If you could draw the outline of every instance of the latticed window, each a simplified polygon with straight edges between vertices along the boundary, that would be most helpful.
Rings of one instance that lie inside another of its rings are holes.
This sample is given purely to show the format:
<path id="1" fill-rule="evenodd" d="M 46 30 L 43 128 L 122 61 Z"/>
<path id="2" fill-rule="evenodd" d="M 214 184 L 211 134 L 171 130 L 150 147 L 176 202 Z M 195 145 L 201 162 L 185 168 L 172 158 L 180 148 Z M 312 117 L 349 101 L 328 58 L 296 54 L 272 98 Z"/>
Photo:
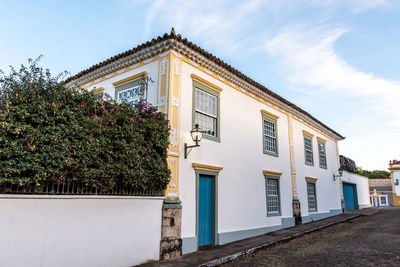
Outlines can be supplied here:
<path id="1" fill-rule="evenodd" d="M 202 129 L 204 134 L 215 137 L 217 136 L 217 130 L 218 108 L 218 101 L 217 97 L 202 90 L 196 88 L 195 95 L 195 124 L 198 124 L 201 129 Z"/>
<path id="2" fill-rule="evenodd" d="M 274 121 L 265 117 L 263 119 L 263 125 L 264 147 L 264 151 L 268 153 L 277 154 L 277 147 L 276 128 L 276 121 Z"/>
<path id="3" fill-rule="evenodd" d="M 311 211 L 317 211 L 317 205 L 316 194 L 316 190 L 315 183 L 311 182 L 307 182 L 307 190 L 308 206 L 308 210 Z"/>
<path id="4" fill-rule="evenodd" d="M 321 168 L 325 168 L 326 170 L 327 166 L 326 153 L 326 149 L 325 142 L 318 141 L 319 160 L 319 164 Z"/>
<path id="5" fill-rule="evenodd" d="M 118 92 L 118 102 L 120 103 L 124 101 L 128 102 L 132 106 L 139 103 L 141 97 L 141 93 L 140 86 L 135 86 L 128 89 Z"/>
<path id="6" fill-rule="evenodd" d="M 279 185 L 279 181 L 278 179 L 266 178 L 266 183 L 267 203 L 267 214 L 271 215 L 274 214 L 279 214 L 280 212 L 280 206 Z"/>
<path id="7" fill-rule="evenodd" d="M 309 165 L 313 165 L 314 164 L 313 159 L 312 139 L 311 137 L 305 135 L 304 137 L 304 141 L 305 157 L 305 163 Z"/>

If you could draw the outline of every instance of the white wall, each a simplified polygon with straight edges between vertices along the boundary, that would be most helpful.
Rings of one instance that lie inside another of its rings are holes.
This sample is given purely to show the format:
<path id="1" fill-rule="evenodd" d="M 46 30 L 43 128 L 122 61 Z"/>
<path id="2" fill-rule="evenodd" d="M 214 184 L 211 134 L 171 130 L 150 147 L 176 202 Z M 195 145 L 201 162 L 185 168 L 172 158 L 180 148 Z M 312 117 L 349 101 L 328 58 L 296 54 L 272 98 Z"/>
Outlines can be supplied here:
<path id="1" fill-rule="evenodd" d="M 298 196 L 300 201 L 302 217 L 310 215 L 308 209 L 307 190 L 305 177 L 317 178 L 316 186 L 317 206 L 318 213 L 326 213 L 332 210 L 341 210 L 340 184 L 338 179 L 333 180 L 333 174 L 338 174 L 338 168 L 336 145 L 334 141 L 324 136 L 302 123 L 294 119 L 293 122 L 294 148 Z M 314 135 L 312 139 L 313 145 L 313 152 L 314 166 L 305 165 L 304 137 L 303 131 L 304 130 Z M 326 140 L 326 152 L 327 168 L 325 169 L 320 167 L 319 160 L 317 136 Z"/>
<path id="2" fill-rule="evenodd" d="M 0 266 L 101 266 L 130 266 L 150 260 L 158 260 L 159 256 L 161 233 L 161 211 L 163 198 L 121 197 L 77 196 L 24 196 L 0 195 Z"/>
<path id="3" fill-rule="evenodd" d="M 187 64 L 183 62 L 182 73 L 181 116 L 181 138 L 182 152 L 184 143 L 193 144 L 189 133 L 192 127 L 192 98 L 193 82 L 190 75 L 193 73 L 207 80 L 224 89 L 220 94 L 220 122 L 221 142 L 211 141 L 203 138 L 198 148 L 193 149 L 186 160 L 180 156 L 180 189 L 180 197 L 183 206 L 182 215 L 182 238 L 195 237 L 196 215 L 196 186 L 195 171 L 192 166 L 193 162 L 219 166 L 224 167 L 218 177 L 218 233 L 224 233 L 280 225 L 283 217 L 292 217 L 292 200 L 290 170 L 288 135 L 288 125 L 287 116 L 251 98 Z M 283 173 L 280 179 L 282 217 L 266 217 L 266 209 L 265 180 L 262 170 L 269 170 Z M 278 123 L 278 136 L 279 157 L 263 154 L 262 123 L 261 108 L 279 116 Z"/>
<path id="4" fill-rule="evenodd" d="M 400 171 L 398 170 L 394 170 L 393 173 L 393 179 L 394 177 L 393 183 L 397 182 L 396 181 L 397 178 L 399 182 L 399 184 L 394 186 L 394 193 L 398 196 L 400 196 Z"/>
<path id="5" fill-rule="evenodd" d="M 348 182 L 346 183 L 356 184 L 357 191 L 357 195 L 359 207 L 361 209 L 370 207 L 370 198 L 369 185 L 368 178 L 354 173 L 346 172 L 348 171 L 343 171 L 342 178 L 342 182 Z"/>

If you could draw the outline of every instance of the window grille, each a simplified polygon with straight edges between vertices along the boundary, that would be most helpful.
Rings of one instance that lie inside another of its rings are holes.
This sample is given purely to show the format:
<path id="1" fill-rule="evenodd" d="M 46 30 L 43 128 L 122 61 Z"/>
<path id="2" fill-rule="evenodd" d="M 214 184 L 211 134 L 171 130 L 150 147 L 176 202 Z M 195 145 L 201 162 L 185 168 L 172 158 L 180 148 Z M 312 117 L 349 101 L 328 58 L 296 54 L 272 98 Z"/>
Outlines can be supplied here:
<path id="1" fill-rule="evenodd" d="M 326 147 L 324 142 L 318 142 L 319 159 L 319 163 L 321 168 L 327 168 L 326 151 Z"/>
<path id="2" fill-rule="evenodd" d="M 308 203 L 308 207 L 309 211 L 314 212 L 312 211 L 317 211 L 317 205 L 316 194 L 316 190 L 315 183 L 307 182 L 307 191 Z"/>
<path id="3" fill-rule="evenodd" d="M 267 195 L 267 213 L 270 214 L 276 214 L 280 213 L 280 205 L 279 186 L 279 180 L 277 179 L 272 179 L 268 178 L 266 179 L 267 185 L 267 189 L 266 187 Z"/>
<path id="4" fill-rule="evenodd" d="M 201 129 L 202 129 L 204 134 L 215 137 L 217 136 L 217 119 L 218 109 L 217 105 L 218 101 L 217 102 L 217 97 L 210 94 L 202 90 L 196 89 L 195 102 L 195 124 L 198 124 Z"/>
<path id="5" fill-rule="evenodd" d="M 128 89 L 118 92 L 118 102 L 120 103 L 124 101 L 128 102 L 129 104 L 133 106 L 139 103 L 140 100 L 142 95 L 141 94 L 140 86 L 135 86 Z"/>
<path id="6" fill-rule="evenodd" d="M 306 136 L 304 136 L 304 140 L 305 156 L 305 163 L 309 165 L 313 165 L 313 156 L 312 143 L 312 139 L 310 137 Z"/>

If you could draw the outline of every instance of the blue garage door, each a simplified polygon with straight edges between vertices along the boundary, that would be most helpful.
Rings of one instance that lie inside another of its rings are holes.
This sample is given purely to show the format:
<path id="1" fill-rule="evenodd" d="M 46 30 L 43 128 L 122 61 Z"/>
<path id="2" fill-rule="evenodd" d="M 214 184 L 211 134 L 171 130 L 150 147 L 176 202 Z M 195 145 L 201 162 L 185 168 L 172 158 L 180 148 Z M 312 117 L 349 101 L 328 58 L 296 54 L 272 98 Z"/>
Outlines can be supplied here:
<path id="1" fill-rule="evenodd" d="M 356 205 L 355 186 L 351 184 L 345 183 L 343 183 L 343 193 L 344 197 L 345 205 L 346 210 L 355 210 L 357 205 Z"/>
<path id="2" fill-rule="evenodd" d="M 199 175 L 199 216 L 198 221 L 199 219 L 198 226 L 198 245 L 199 247 L 208 245 L 212 245 L 213 235 L 213 176 L 205 175 Z"/>

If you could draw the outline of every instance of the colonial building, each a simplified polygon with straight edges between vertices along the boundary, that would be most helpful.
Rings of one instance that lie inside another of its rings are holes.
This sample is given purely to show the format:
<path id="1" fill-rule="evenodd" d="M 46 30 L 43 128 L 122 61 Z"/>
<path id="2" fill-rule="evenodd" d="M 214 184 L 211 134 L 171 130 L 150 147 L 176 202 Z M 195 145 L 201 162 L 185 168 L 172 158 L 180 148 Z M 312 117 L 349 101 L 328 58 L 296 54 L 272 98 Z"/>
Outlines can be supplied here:
<path id="1" fill-rule="evenodd" d="M 389 168 L 391 176 L 392 185 L 393 197 L 393 205 L 396 206 L 400 206 L 400 161 L 398 160 L 391 160 L 389 164 Z"/>
<path id="2" fill-rule="evenodd" d="M 171 172 L 171 180 L 166 192 L 163 213 L 163 227 L 176 227 L 172 234 L 164 232 L 160 250 L 170 245 L 182 243 L 182 253 L 189 253 L 203 246 L 223 244 L 287 227 L 316 220 L 341 213 L 343 198 L 341 180 L 338 176 L 338 143 L 343 137 L 298 106 L 288 101 L 203 49 L 177 34 L 172 32 L 108 59 L 81 72 L 65 81 L 68 86 L 79 86 L 109 95 L 118 101 L 125 101 L 134 104 L 144 98 L 167 115 L 171 126 L 171 134 L 168 161 Z M 202 130 L 202 139 L 195 145 L 190 132 L 197 126 Z M 140 90 L 146 77 L 150 77 L 154 82 L 150 82 L 144 95 Z"/>

